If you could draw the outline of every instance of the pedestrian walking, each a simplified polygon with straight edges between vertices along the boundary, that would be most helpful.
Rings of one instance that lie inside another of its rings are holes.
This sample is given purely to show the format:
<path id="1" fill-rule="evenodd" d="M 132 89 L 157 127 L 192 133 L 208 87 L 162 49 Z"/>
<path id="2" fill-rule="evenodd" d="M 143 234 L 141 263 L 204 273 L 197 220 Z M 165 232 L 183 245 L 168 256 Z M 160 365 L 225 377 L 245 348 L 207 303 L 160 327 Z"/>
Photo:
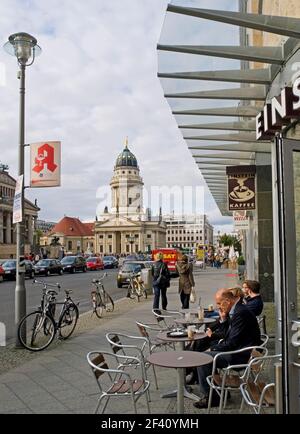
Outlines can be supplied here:
<path id="1" fill-rule="evenodd" d="M 179 276 L 179 290 L 180 298 L 182 306 L 182 309 L 189 309 L 190 295 L 195 285 L 193 274 L 193 267 L 192 263 L 189 263 L 187 255 L 182 255 L 181 259 L 176 263 L 176 268 L 178 272 Z"/>
<path id="2" fill-rule="evenodd" d="M 153 282 L 154 297 L 153 304 L 153 309 L 159 309 L 160 296 L 161 294 L 161 299 L 162 309 L 166 311 L 168 302 L 166 292 L 167 294 L 167 289 L 170 285 L 170 274 L 167 265 L 163 261 L 163 255 L 160 251 L 155 257 L 155 262 L 152 268 Z"/>

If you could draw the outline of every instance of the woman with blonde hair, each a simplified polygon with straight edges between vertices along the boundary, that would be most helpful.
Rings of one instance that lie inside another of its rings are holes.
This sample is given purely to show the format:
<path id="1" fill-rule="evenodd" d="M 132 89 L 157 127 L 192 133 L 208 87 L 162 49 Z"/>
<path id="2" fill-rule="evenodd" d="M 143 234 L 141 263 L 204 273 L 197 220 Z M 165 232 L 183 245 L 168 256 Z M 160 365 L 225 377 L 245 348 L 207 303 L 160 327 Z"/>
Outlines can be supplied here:
<path id="1" fill-rule="evenodd" d="M 153 309 L 159 309 L 159 304 L 160 296 L 161 294 L 162 305 L 162 309 L 165 310 L 167 309 L 167 305 L 168 303 L 166 293 L 167 289 L 170 285 L 170 274 L 167 265 L 163 261 L 163 252 L 158 252 L 155 257 L 155 262 L 152 267 L 153 283 L 154 296 L 153 305 Z"/>

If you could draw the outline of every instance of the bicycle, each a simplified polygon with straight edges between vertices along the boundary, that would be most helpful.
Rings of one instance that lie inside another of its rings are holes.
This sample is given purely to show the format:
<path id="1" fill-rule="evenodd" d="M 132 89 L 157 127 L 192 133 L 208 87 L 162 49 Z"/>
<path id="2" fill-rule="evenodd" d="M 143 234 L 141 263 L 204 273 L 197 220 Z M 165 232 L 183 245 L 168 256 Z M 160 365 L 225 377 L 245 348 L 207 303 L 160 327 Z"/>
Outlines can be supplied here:
<path id="1" fill-rule="evenodd" d="M 137 298 L 139 303 L 141 296 L 143 296 L 146 300 L 147 298 L 147 292 L 144 286 L 144 284 L 139 273 L 133 273 L 135 272 L 131 273 L 128 279 L 129 283 L 128 291 L 128 295 L 127 296 L 132 299 Z"/>
<path id="2" fill-rule="evenodd" d="M 93 313 L 95 313 L 98 318 L 102 317 L 103 312 L 104 308 L 106 312 L 113 312 L 114 308 L 114 302 L 110 295 L 108 294 L 104 288 L 103 282 L 104 278 L 108 275 L 105 272 L 102 277 L 99 279 L 93 279 L 91 283 L 95 286 L 96 290 L 91 292 L 92 304 L 93 309 Z"/>
<path id="3" fill-rule="evenodd" d="M 73 301 L 70 296 L 71 290 L 65 290 L 65 298 L 63 302 L 57 302 L 57 298 L 58 292 L 54 290 L 48 290 L 48 287 L 54 287 L 60 290 L 60 286 L 58 283 L 54 284 L 48 283 L 34 279 L 32 283 L 43 285 L 41 302 L 37 310 L 30 313 L 23 318 L 18 325 L 18 334 L 19 340 L 24 347 L 31 351 L 40 351 L 46 349 L 52 342 L 57 333 L 59 332 L 58 338 L 62 340 L 68 339 L 72 334 L 77 324 L 79 316 L 78 306 Z M 55 319 L 56 305 L 62 305 L 62 306 L 57 322 Z"/>

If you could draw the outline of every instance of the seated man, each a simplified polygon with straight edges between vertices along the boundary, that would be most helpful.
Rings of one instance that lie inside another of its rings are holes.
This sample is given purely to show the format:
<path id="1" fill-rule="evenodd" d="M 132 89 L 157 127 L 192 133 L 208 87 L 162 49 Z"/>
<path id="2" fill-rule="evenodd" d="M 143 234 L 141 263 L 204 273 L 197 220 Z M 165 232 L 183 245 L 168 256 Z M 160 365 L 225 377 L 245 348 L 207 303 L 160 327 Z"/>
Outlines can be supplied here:
<path id="1" fill-rule="evenodd" d="M 219 309 L 218 311 L 219 317 L 214 324 L 207 328 L 205 337 L 194 342 L 193 343 L 191 348 L 185 348 L 194 351 L 203 352 L 207 350 L 218 343 L 222 339 L 224 339 L 229 325 L 229 315 Z M 192 367 L 191 369 L 187 370 L 186 384 L 194 384 L 198 382 L 197 369 Z M 227 289 L 221 289 L 218 291 L 230 291 L 235 299 L 236 302 L 242 302 L 243 293 L 240 287 L 234 287 Z"/>
<path id="2" fill-rule="evenodd" d="M 244 298 L 244 302 L 249 310 L 251 310 L 255 316 L 259 316 L 262 312 L 263 308 L 263 302 L 262 298 L 260 294 L 260 283 L 256 281 L 248 280 L 247 280 L 243 283 L 242 288 L 245 295 Z"/>
<path id="3" fill-rule="evenodd" d="M 216 304 L 223 316 L 229 316 L 229 324 L 223 341 L 211 346 L 211 351 L 207 353 L 213 357 L 220 352 L 234 351 L 240 349 L 252 346 L 259 346 L 261 342 L 260 337 L 260 330 L 255 316 L 245 305 L 241 303 L 240 298 L 234 296 L 230 289 L 227 290 L 221 289 L 215 295 Z M 197 408 L 207 408 L 208 403 L 209 387 L 206 377 L 212 374 L 212 363 L 197 368 L 200 392 L 203 398 L 193 404 Z M 234 364 L 244 364 L 248 362 L 251 351 L 238 354 L 219 357 L 217 367 L 222 368 Z M 212 406 L 219 406 L 218 394 L 214 393 L 212 402 Z"/>

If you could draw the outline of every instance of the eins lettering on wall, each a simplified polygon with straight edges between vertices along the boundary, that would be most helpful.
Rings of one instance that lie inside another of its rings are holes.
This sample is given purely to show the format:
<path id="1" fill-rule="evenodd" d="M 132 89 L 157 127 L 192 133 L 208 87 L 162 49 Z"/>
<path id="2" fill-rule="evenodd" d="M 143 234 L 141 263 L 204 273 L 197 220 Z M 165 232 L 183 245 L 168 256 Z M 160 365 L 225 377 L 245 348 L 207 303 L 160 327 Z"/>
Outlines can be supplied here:
<path id="1" fill-rule="evenodd" d="M 283 127 L 289 124 L 292 119 L 300 119 L 300 77 L 294 81 L 293 87 L 286 87 L 282 90 L 280 95 L 272 98 L 270 102 L 266 104 L 261 112 L 256 116 L 256 140 L 270 140 L 274 137 L 276 133 L 281 131 Z"/>

